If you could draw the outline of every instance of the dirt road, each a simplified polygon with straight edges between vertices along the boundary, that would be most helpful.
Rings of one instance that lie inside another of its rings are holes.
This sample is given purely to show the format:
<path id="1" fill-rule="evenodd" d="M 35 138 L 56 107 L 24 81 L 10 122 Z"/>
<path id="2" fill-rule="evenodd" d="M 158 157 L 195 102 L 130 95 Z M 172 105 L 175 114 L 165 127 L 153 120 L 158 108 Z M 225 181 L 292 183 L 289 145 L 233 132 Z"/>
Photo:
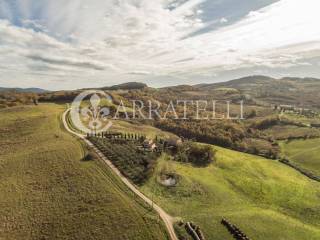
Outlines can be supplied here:
<path id="1" fill-rule="evenodd" d="M 71 109 L 67 109 L 63 114 L 62 118 L 63 124 L 67 131 L 73 135 L 81 139 L 95 151 L 100 157 L 112 170 L 115 174 L 119 176 L 121 180 L 125 183 L 127 187 L 131 189 L 131 190 L 148 204 L 154 208 L 154 209 L 159 215 L 165 224 L 166 227 L 170 236 L 171 240 L 178 240 L 173 227 L 173 218 L 169 215 L 159 206 L 153 202 L 135 187 L 128 179 L 124 177 L 118 169 L 113 165 L 111 161 L 106 158 L 102 152 L 98 149 L 87 139 L 85 135 L 77 133 L 70 129 L 70 128 L 67 123 L 66 119 L 67 115 L 70 110 Z"/>

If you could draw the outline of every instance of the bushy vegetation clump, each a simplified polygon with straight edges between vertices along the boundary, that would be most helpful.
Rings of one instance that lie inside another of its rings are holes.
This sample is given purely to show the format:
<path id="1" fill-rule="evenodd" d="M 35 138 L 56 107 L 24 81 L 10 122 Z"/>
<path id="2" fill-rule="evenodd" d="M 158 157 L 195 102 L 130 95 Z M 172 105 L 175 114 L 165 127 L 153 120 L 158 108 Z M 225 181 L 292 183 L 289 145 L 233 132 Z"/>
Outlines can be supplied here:
<path id="1" fill-rule="evenodd" d="M 7 91 L 5 92 L 0 92 L 0 109 L 3 108 L 13 107 L 23 105 L 32 105 L 30 104 L 38 105 L 38 100 L 39 98 L 37 94 L 31 93 L 24 93 L 12 91 Z"/>
<path id="2" fill-rule="evenodd" d="M 83 161 L 91 161 L 97 158 L 96 154 L 94 152 L 90 151 L 86 153 L 83 159 Z"/>
<path id="3" fill-rule="evenodd" d="M 276 125 L 280 124 L 280 118 L 278 117 L 269 117 L 267 118 L 266 118 L 260 121 L 254 122 L 252 125 L 252 127 L 257 129 L 262 130 L 269 128 Z"/>
<path id="4" fill-rule="evenodd" d="M 190 142 L 185 142 L 184 144 L 179 147 L 177 153 L 174 158 L 174 159 L 178 161 L 187 163 L 191 163 L 196 166 L 206 166 L 213 162 L 215 157 L 215 150 L 211 147 L 213 146 L 199 144 Z"/>

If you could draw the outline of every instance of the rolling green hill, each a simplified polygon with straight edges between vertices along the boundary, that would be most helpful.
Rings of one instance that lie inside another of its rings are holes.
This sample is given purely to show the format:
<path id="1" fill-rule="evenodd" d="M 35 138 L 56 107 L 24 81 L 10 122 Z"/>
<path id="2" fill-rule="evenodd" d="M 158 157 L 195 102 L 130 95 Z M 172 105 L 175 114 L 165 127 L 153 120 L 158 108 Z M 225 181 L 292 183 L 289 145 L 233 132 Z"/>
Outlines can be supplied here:
<path id="1" fill-rule="evenodd" d="M 298 165 L 299 166 L 311 172 L 312 172 L 318 176 L 320 176 L 320 141 L 319 137 L 314 139 L 297 140 L 289 141 L 282 141 L 280 144 L 283 155 L 291 161 Z"/>
<path id="2" fill-rule="evenodd" d="M 207 167 L 200 168 L 187 164 L 175 162 L 166 154 L 161 156 L 151 177 L 141 188 L 146 195 L 153 199 L 171 215 L 181 217 L 186 221 L 192 221 L 201 227 L 207 239 L 219 239 L 232 240 L 231 234 L 219 223 L 224 216 L 246 233 L 250 238 L 262 240 L 286 239 L 295 240 L 308 239 L 315 240 L 320 237 L 320 184 L 311 180 L 293 169 L 276 161 L 263 158 L 214 146 L 217 150 L 215 162 Z M 160 130 L 153 128 L 145 128 L 142 123 L 137 129 L 129 123 L 121 122 L 115 122 L 115 129 L 130 133 L 130 129 L 151 136 L 162 134 Z M 173 187 L 166 187 L 160 184 L 160 177 L 164 172 L 178 177 L 178 184 Z"/>
<path id="3" fill-rule="evenodd" d="M 299 240 L 304 239 L 315 240 L 320 238 L 320 184 L 310 180 L 294 170 L 278 162 L 221 148 L 215 147 L 217 151 L 215 163 L 205 168 L 196 168 L 190 165 L 179 163 L 169 160 L 167 156 L 162 156 L 154 175 L 142 188 L 146 195 L 151 196 L 172 215 L 181 217 L 186 221 L 193 221 L 201 227 L 207 239 L 233 239 L 220 223 L 223 216 L 239 227 L 252 239 L 267 240 L 281 239 L 286 240 Z M 174 172 L 178 177 L 179 181 L 176 187 L 165 187 L 159 184 L 159 174 L 164 171 Z"/>
<path id="4" fill-rule="evenodd" d="M 146 206 L 133 196 L 113 174 L 98 160 L 82 161 L 88 150 L 78 141 L 63 131 L 59 123 L 59 117 L 63 110 L 63 106 L 52 104 L 36 106 L 16 107 L 0 110 L 0 239 L 139 239 L 168 239 L 161 222 Z M 149 197 L 153 199 L 171 215 L 181 217 L 186 221 L 192 221 L 201 227 L 207 239 L 214 240 L 232 240 L 231 236 L 220 223 L 223 216 L 235 224 L 251 238 L 259 240 L 313 240 L 320 239 L 320 183 L 311 180 L 292 168 L 278 162 L 255 156 L 218 147 L 214 147 L 217 151 L 215 162 L 207 167 L 201 168 L 173 161 L 164 153 L 155 165 L 155 170 L 140 189 Z M 145 88 L 138 90 L 113 92 L 117 100 L 141 98 L 146 101 L 152 99 L 165 103 L 174 97 L 198 98 L 199 94 L 204 97 L 232 98 L 235 102 L 244 97 L 250 100 L 250 110 L 258 110 L 245 122 L 233 122 L 217 124 L 201 123 L 194 122 L 184 128 L 183 132 L 205 126 L 201 132 L 207 133 L 212 130 L 221 130 L 221 136 L 230 136 L 230 144 L 241 143 L 252 145 L 259 150 L 267 143 L 278 149 L 275 140 L 291 138 L 307 138 L 300 140 L 285 141 L 280 143 L 281 151 L 290 161 L 320 176 L 320 162 L 318 156 L 320 139 L 306 139 L 317 136 L 319 131 L 307 126 L 318 119 L 292 115 L 288 116 L 289 120 L 306 125 L 280 123 L 260 129 L 258 123 L 269 117 L 277 116 L 268 104 L 272 103 L 293 104 L 298 102 L 303 106 L 317 107 L 318 97 L 315 93 L 319 83 L 314 79 L 273 79 L 265 77 L 251 77 L 215 85 L 183 86 L 170 89 L 157 89 Z M 129 121 L 115 120 L 110 131 L 144 134 L 149 137 L 174 138 L 177 128 L 182 126 L 181 121 L 172 129 L 162 128 L 172 132 L 163 131 L 155 127 L 159 125 L 144 121 Z M 166 187 L 160 184 L 160 176 L 165 172 L 178 176 L 178 184 L 173 187 Z M 62 93 L 62 99 L 70 99 L 75 95 Z M 267 107 L 256 108 L 256 102 L 265 103 Z M 193 140 L 198 132 L 194 131 L 189 137 Z M 218 132 L 213 132 L 211 136 L 216 136 Z"/>
<path id="5" fill-rule="evenodd" d="M 0 239 L 10 240 L 29 239 L 78 239 L 96 239 L 159 240 L 168 239 L 165 229 L 159 221 L 157 216 L 128 190 L 118 178 L 99 160 L 83 161 L 86 149 L 80 142 L 65 132 L 60 125 L 60 117 L 65 107 L 53 104 L 19 107 L 0 110 Z"/>

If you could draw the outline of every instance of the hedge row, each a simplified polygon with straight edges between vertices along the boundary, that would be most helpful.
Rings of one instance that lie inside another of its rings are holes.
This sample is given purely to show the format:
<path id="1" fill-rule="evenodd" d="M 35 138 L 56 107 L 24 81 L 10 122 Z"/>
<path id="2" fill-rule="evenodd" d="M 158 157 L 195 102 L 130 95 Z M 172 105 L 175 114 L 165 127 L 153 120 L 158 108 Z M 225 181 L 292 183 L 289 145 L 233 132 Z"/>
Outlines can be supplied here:
<path id="1" fill-rule="evenodd" d="M 302 174 L 313 180 L 320 182 L 320 176 L 317 176 L 311 172 L 302 168 L 295 164 L 291 162 L 287 159 L 281 159 L 278 161 L 289 166 L 295 169 L 301 173 Z"/>

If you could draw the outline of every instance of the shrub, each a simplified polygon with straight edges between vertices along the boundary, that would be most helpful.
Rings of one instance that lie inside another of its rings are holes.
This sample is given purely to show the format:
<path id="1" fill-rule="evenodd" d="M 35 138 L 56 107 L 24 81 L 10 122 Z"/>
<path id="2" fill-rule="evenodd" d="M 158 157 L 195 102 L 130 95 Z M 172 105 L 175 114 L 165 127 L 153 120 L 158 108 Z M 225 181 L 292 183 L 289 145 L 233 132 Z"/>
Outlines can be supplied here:
<path id="1" fill-rule="evenodd" d="M 277 117 L 270 117 L 272 118 L 267 118 L 262 120 L 258 122 L 255 122 L 252 127 L 256 129 L 262 130 L 267 129 L 273 126 L 280 124 L 280 119 Z"/>
<path id="2" fill-rule="evenodd" d="M 87 152 L 89 153 L 86 153 L 83 159 L 83 161 L 91 161 L 95 159 L 96 157 L 97 156 L 93 153 L 91 152 Z"/>
<path id="3" fill-rule="evenodd" d="M 192 163 L 193 164 L 197 166 L 206 166 L 213 162 L 215 158 L 215 152 L 216 152 L 211 146 L 207 145 L 202 145 L 190 142 L 186 142 L 180 147 L 179 148 L 177 153 L 175 156 L 175 160 L 182 162 Z"/>
<path id="4" fill-rule="evenodd" d="M 189 153 L 189 158 L 192 163 L 196 165 L 203 166 L 209 165 L 210 163 L 214 161 L 215 153 L 215 151 L 208 145 L 206 145 L 192 144 Z"/>

